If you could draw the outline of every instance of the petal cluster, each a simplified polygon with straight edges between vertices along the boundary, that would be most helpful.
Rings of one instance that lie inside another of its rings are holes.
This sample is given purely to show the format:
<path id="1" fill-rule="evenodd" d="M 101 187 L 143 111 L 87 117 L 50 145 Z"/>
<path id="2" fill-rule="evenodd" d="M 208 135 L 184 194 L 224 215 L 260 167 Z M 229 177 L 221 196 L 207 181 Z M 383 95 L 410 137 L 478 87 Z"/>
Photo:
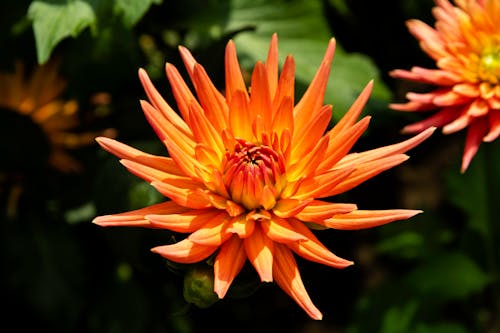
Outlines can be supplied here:
<path id="1" fill-rule="evenodd" d="M 407 21 L 408 30 L 417 38 L 423 51 L 435 61 L 437 69 L 429 69 L 415 66 L 411 70 L 395 69 L 390 74 L 394 77 L 436 86 L 432 91 L 425 93 L 408 92 L 406 96 L 409 102 L 390 104 L 391 108 L 402 111 L 433 112 L 428 118 L 407 126 L 402 130 L 408 133 L 417 133 L 432 126 L 442 128 L 443 133 L 448 134 L 467 129 L 466 139 L 461 170 L 465 172 L 482 142 L 491 142 L 497 139 L 500 134 L 500 0 L 456 0 L 454 5 L 447 0 L 437 0 L 432 12 L 436 20 L 435 26 L 431 27 L 422 21 L 414 19 Z"/>
<path id="2" fill-rule="evenodd" d="M 73 172 L 81 170 L 81 165 L 66 152 L 66 150 L 95 143 L 94 139 L 99 135 L 114 136 L 114 130 L 110 129 L 97 132 L 85 132 L 77 133 L 72 130 L 79 125 L 78 113 L 79 105 L 75 100 L 64 100 L 60 98 L 66 87 L 66 82 L 58 75 L 58 60 L 52 60 L 47 63 L 36 67 L 30 75 L 26 77 L 24 66 L 21 62 L 16 62 L 14 73 L 0 73 L 0 107 L 11 110 L 28 117 L 41 128 L 49 141 L 51 150 L 49 157 L 49 163 L 55 168 L 63 172 Z"/>
<path id="3" fill-rule="evenodd" d="M 104 149 L 117 156 L 128 170 L 147 181 L 170 200 L 134 211 L 97 217 L 94 222 L 102 226 L 128 226 L 166 229 L 187 235 L 179 242 L 156 247 L 151 250 L 170 260 L 181 263 L 194 263 L 214 256 L 214 290 L 220 298 L 224 297 L 232 282 L 247 261 L 252 265 L 263 282 L 275 282 L 301 306 L 311 318 L 322 319 L 322 314 L 313 304 L 306 291 L 295 260 L 295 256 L 337 268 L 345 268 L 353 263 L 332 254 L 315 236 L 308 226 L 316 224 L 317 229 L 362 229 L 412 217 L 421 211 L 400 209 L 375 211 L 359 210 L 355 204 L 321 200 L 347 191 L 376 175 L 408 159 L 404 153 L 430 136 L 434 129 L 429 129 L 403 142 L 359 153 L 348 153 L 369 125 L 370 117 L 358 118 L 371 92 L 373 82 L 369 82 L 343 118 L 328 131 L 332 106 L 322 104 L 335 48 L 335 39 L 330 40 L 321 64 L 308 89 L 296 104 L 294 100 L 294 58 L 288 55 L 279 72 L 277 35 L 273 35 L 266 61 L 256 63 L 251 78 L 250 88 L 246 88 L 232 40 L 227 44 L 225 56 L 225 94 L 218 91 L 203 68 L 185 47 L 178 48 L 194 88 L 194 94 L 174 66 L 167 63 L 165 68 L 178 108 L 178 113 L 161 97 L 144 70 L 139 69 L 139 77 L 149 99 L 141 101 L 144 114 L 167 149 L 170 157 L 148 154 L 112 139 L 101 137 L 97 140 Z"/>

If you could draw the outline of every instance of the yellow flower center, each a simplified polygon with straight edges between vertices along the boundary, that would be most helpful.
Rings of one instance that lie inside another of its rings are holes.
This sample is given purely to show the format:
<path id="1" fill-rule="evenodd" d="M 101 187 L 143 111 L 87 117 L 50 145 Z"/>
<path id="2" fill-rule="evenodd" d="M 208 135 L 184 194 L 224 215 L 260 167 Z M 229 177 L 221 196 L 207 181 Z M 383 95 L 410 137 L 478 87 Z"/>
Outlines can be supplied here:
<path id="1" fill-rule="evenodd" d="M 478 71 L 478 76 L 481 81 L 485 81 L 494 84 L 498 84 L 500 81 L 500 45 L 495 47 L 490 48 L 485 52 L 484 52 L 480 59 Z"/>
<path id="2" fill-rule="evenodd" d="M 239 139 L 233 152 L 228 152 L 223 163 L 223 181 L 230 196 L 232 201 L 241 204 L 248 210 L 252 210 L 261 208 L 270 209 L 274 206 L 283 186 L 282 182 L 284 178 L 285 168 L 283 157 L 270 147 L 265 145 L 255 145 L 254 143 Z"/>

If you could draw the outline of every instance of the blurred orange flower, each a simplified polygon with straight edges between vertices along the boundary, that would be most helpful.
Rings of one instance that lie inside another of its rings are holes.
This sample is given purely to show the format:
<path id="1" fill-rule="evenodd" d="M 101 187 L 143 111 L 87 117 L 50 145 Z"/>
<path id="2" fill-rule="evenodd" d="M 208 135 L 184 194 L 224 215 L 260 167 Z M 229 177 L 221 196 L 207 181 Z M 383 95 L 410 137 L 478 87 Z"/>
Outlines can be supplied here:
<path id="1" fill-rule="evenodd" d="M 393 103 L 389 106 L 395 110 L 425 112 L 439 110 L 426 119 L 405 127 L 403 131 L 409 133 L 417 133 L 432 126 L 441 127 L 444 134 L 449 134 L 467 128 L 467 133 L 461 168 L 462 173 L 465 172 L 482 142 L 491 142 L 497 139 L 500 133 L 500 0 L 455 0 L 456 7 L 446 0 L 436 0 L 436 6 L 432 9 L 436 20 L 435 29 L 415 18 L 406 22 L 409 30 L 419 41 L 421 47 L 436 63 L 437 69 L 428 69 L 414 66 L 411 71 L 398 69 L 389 72 L 394 77 L 437 86 L 433 91 L 426 93 L 407 92 L 408 103 Z"/>
<path id="2" fill-rule="evenodd" d="M 72 149 L 91 144 L 98 135 L 114 136 L 114 130 L 109 129 L 105 131 L 77 133 L 72 131 L 80 124 L 78 116 L 78 103 L 74 100 L 64 100 L 59 97 L 66 87 L 66 82 L 58 75 L 58 61 L 52 60 L 45 64 L 36 67 L 30 76 L 26 78 L 24 67 L 20 61 L 15 64 L 15 73 L 0 73 L 0 107 L 28 117 L 41 128 L 50 145 L 49 164 L 60 171 L 65 172 L 76 172 L 81 170 L 81 164 L 67 153 L 67 149 Z"/>
<path id="3" fill-rule="evenodd" d="M 190 235 L 176 243 L 156 247 L 151 250 L 170 260 L 181 263 L 195 263 L 214 255 L 214 290 L 220 299 L 224 297 L 233 280 L 248 259 L 264 282 L 275 282 L 314 319 L 321 319 L 322 315 L 312 302 L 305 289 L 293 253 L 312 261 L 338 268 L 348 267 L 352 262 L 338 257 L 321 244 L 310 229 L 363 229 L 411 217 L 421 211 L 400 209 L 375 211 L 359 210 L 355 204 L 324 201 L 319 199 L 342 193 L 409 158 L 403 153 L 432 135 L 432 128 L 404 142 L 359 153 L 347 154 L 368 126 L 370 116 L 356 121 L 372 90 L 372 81 L 368 84 L 341 121 L 325 134 L 331 118 L 332 106 L 322 105 L 336 41 L 331 39 L 320 67 L 308 89 L 298 103 L 294 105 L 294 60 L 292 56 L 287 57 L 278 77 L 278 37 L 273 34 L 266 62 L 256 62 L 251 79 L 251 92 L 247 90 L 242 76 L 233 42 L 227 44 L 225 58 L 226 87 L 224 97 L 214 86 L 204 69 L 185 47 L 180 47 L 181 55 L 197 94 L 196 99 L 174 65 L 166 63 L 166 70 L 181 116 L 170 107 L 155 88 L 144 69 L 138 71 L 149 101 L 140 101 L 145 115 L 168 150 L 170 157 L 156 156 L 135 149 L 112 139 L 102 137 L 97 139 L 104 149 L 117 156 L 128 170 L 147 181 L 171 201 L 124 213 L 97 217 L 93 222 L 103 226 L 135 226 L 167 229 Z"/>

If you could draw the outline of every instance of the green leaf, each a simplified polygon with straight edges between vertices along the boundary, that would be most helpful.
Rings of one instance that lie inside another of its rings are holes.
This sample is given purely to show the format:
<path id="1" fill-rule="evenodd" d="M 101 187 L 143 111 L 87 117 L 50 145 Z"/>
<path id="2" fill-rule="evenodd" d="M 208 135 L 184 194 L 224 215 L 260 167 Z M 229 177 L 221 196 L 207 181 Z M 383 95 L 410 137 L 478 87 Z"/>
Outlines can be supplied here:
<path id="1" fill-rule="evenodd" d="M 68 1 L 60 0 L 47 2 L 43 1 L 33 1 L 28 8 L 28 18 L 33 21 L 33 27 L 37 49 L 38 62 L 41 64 L 46 62 L 50 57 L 53 50 L 59 42 L 68 37 L 76 37 L 86 28 L 95 24 L 96 20 L 96 16 L 90 4 L 85 1 L 79 0 Z"/>
<path id="2" fill-rule="evenodd" d="M 152 4 L 160 4 L 163 0 L 114 0 L 114 13 L 122 16 L 122 19 L 125 26 L 129 28 L 133 27 L 143 16 L 145 14 Z"/>
<path id="3" fill-rule="evenodd" d="M 418 308 L 418 304 L 414 301 L 411 301 L 401 307 L 391 307 L 385 314 L 383 319 L 382 326 L 380 332 L 383 333 L 405 333 L 409 332 L 411 325 L 413 319 Z"/>
<path id="4" fill-rule="evenodd" d="M 250 69 L 257 60 L 265 60 L 271 36 L 274 32 L 278 33 L 280 57 L 281 63 L 287 54 L 293 54 L 296 64 L 296 83 L 298 92 L 303 92 L 312 79 L 318 68 L 324 55 L 328 42 L 332 35 L 327 23 L 323 16 L 322 5 L 320 1 L 268 1 L 234 0 L 230 9 L 230 13 L 225 30 L 234 31 L 253 26 L 256 31 L 247 31 L 237 34 L 234 39 L 239 55 L 247 58 L 242 60 L 242 66 Z M 390 96 L 390 92 L 380 79 L 379 71 L 369 57 L 361 54 L 348 54 L 337 44 L 336 52 L 334 58 L 330 78 L 325 97 L 325 103 L 332 104 L 334 108 L 334 119 L 340 119 L 367 83 L 371 80 L 376 80 L 372 98 L 387 100 Z"/>
<path id="5" fill-rule="evenodd" d="M 464 299 L 472 294 L 480 292 L 491 280 L 489 276 L 473 261 L 467 255 L 460 253 L 443 253 L 427 259 L 428 260 L 408 275 L 408 283 L 418 292 L 424 295 L 430 296 L 434 299 L 443 301 L 460 299 Z"/>
<path id="6" fill-rule="evenodd" d="M 416 326 L 415 333 L 467 333 L 468 331 L 462 326 L 458 324 L 452 323 L 441 323 L 430 325 L 421 323 Z"/>
<path id="7" fill-rule="evenodd" d="M 499 143 L 483 143 L 470 165 L 468 169 L 464 174 L 460 174 L 455 170 L 451 170 L 447 176 L 447 182 L 450 199 L 455 205 L 463 210 L 467 215 L 467 219 L 469 228 L 479 233 L 484 238 L 488 238 L 495 232 L 490 227 L 489 220 L 494 221 L 498 211 L 496 205 L 495 199 L 499 196 L 500 174 L 497 169 L 500 164 Z"/>

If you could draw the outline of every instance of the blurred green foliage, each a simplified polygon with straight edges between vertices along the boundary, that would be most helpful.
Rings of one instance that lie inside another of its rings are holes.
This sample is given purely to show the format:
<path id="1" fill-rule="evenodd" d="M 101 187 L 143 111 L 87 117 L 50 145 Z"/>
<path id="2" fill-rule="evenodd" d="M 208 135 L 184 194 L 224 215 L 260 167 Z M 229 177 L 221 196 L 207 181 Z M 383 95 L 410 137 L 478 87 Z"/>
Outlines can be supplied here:
<path id="1" fill-rule="evenodd" d="M 244 268 L 225 299 L 201 310 L 183 297 L 184 276 L 195 268 L 166 262 L 148 249 L 171 242 L 176 236 L 168 231 L 114 228 L 104 229 L 90 223 L 95 216 L 144 207 L 165 200 L 151 187 L 126 171 L 115 158 L 95 145 L 70 151 L 84 166 L 83 174 L 63 174 L 47 166 L 47 145 L 35 125 L 2 109 L 0 113 L 0 184 L 2 292 L 6 310 L 1 313 L 5 331 L 45 330 L 51 332 L 204 332 L 208 331 L 269 332 L 423 333 L 495 333 L 500 331 L 499 238 L 500 159 L 498 142 L 482 145 L 466 174 L 458 174 L 463 135 L 444 136 L 438 133 L 409 153 L 412 159 L 339 197 L 339 201 L 357 203 L 361 209 L 410 208 L 426 211 L 408 221 L 357 232 L 322 231 L 316 235 L 334 252 L 358 264 L 342 271 L 298 260 L 304 281 L 312 299 L 324 313 L 324 321 L 312 323 L 297 305 L 274 285 L 260 284 L 254 270 Z M 374 116 L 369 130 L 354 149 L 360 151 L 404 140 L 399 130 L 416 116 L 389 111 L 386 103 L 403 97 L 407 87 L 388 78 L 388 70 L 431 64 L 404 26 L 405 19 L 418 18 L 430 22 L 431 0 L 369 2 L 358 0 L 257 0 L 192 0 L 186 1 L 126 0 L 27 0 L 2 2 L 0 14 L 1 71 L 11 71 L 16 59 L 33 67 L 56 56 L 62 59 L 61 74 L 69 81 L 64 96 L 79 100 L 83 130 L 114 127 L 121 141 L 151 153 L 167 154 L 140 112 L 139 100 L 145 98 L 136 74 L 139 67 L 146 68 L 166 99 L 175 106 L 162 67 L 169 61 L 183 71 L 177 49 L 179 44 L 189 47 L 219 88 L 223 88 L 223 48 L 230 37 L 235 41 L 243 69 L 249 73 L 255 61 L 265 59 L 271 33 L 278 32 L 280 59 L 291 53 L 295 56 L 297 97 L 303 92 L 318 66 L 330 37 L 336 37 L 337 47 L 325 102 L 333 105 L 333 121 L 338 121 L 367 82 L 374 78 L 376 87 L 364 113 Z M 104 91 L 113 97 L 105 111 L 90 103 L 92 95 Z"/>

